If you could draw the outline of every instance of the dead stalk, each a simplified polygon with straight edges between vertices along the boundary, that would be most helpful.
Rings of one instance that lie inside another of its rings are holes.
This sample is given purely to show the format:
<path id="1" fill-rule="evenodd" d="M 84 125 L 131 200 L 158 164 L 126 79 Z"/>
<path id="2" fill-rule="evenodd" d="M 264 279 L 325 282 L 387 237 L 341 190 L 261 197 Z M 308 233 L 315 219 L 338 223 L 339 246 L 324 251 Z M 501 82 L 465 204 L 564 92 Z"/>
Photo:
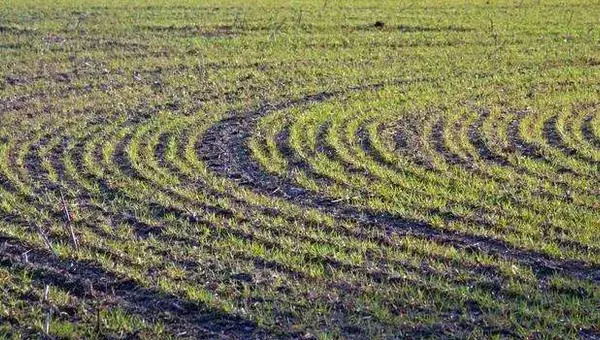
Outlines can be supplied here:
<path id="1" fill-rule="evenodd" d="M 56 257 L 58 257 L 58 255 L 54 249 L 49 239 L 38 224 L 35 224 L 36 228 L 38 232 L 41 236 L 44 242 L 48 248 L 54 255 Z"/>
<path id="2" fill-rule="evenodd" d="M 61 203 L 63 211 L 65 215 L 66 222 L 66 226 L 70 235 L 73 246 L 76 251 L 78 250 L 78 242 L 76 237 L 74 231 L 72 224 L 72 216 L 68 208 L 68 205 L 64 197 L 62 190 L 60 191 L 61 199 Z"/>

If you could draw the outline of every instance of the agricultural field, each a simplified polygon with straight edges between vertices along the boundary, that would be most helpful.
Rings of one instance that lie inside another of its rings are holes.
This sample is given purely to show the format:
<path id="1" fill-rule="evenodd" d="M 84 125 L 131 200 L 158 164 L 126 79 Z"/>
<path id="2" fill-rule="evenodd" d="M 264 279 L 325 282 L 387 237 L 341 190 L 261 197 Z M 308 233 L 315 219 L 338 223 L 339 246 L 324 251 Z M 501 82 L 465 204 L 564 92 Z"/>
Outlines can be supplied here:
<path id="1" fill-rule="evenodd" d="M 600 339 L 600 2 L 572 0 L 469 1 L 265 0 L 144 1 L 6 0 L 0 3 L 0 338 L 577 338 Z"/>

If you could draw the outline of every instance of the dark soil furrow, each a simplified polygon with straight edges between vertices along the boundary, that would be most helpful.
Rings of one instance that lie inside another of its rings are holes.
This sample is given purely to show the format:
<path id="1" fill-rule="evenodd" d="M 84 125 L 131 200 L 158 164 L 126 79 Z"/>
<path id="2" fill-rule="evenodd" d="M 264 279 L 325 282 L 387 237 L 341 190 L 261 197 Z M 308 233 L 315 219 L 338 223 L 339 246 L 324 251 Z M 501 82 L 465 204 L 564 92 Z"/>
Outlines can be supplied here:
<path id="1" fill-rule="evenodd" d="M 590 164 L 592 166 L 596 166 L 600 173 L 600 162 L 581 154 L 579 151 L 565 144 L 557 130 L 557 118 L 556 116 L 547 120 L 543 125 L 543 131 L 544 137 L 547 143 L 553 147 L 559 150 L 563 153 L 570 158 L 574 158 L 582 162 Z"/>
<path id="2" fill-rule="evenodd" d="M 276 105 L 266 105 L 254 111 L 236 115 L 218 122 L 207 131 L 198 145 L 198 154 L 205 160 L 208 167 L 218 175 L 232 179 L 243 179 L 239 184 L 250 188 L 264 195 L 285 199 L 301 206 L 316 208 L 337 217 L 347 218 L 364 224 L 382 227 L 394 232 L 422 237 L 459 248 L 476 250 L 488 253 L 529 266 L 539 275 L 545 276 L 559 271 L 576 277 L 600 281 L 600 269 L 578 261 L 564 261 L 552 258 L 536 251 L 516 248 L 499 239 L 475 235 L 449 230 L 438 230 L 422 222 L 408 220 L 386 213 L 364 210 L 324 198 L 318 193 L 299 188 L 287 179 L 264 172 L 253 158 L 245 143 L 254 129 L 259 118 L 273 111 L 324 101 L 342 93 L 322 93 L 310 96 L 294 101 L 286 101 Z"/>
<path id="3" fill-rule="evenodd" d="M 581 127 L 581 130 L 584 137 L 590 144 L 599 149 L 600 149 L 600 136 L 596 136 L 593 132 L 592 125 L 592 121 L 595 117 L 593 115 L 589 115 L 584 121 Z"/>
<path id="4" fill-rule="evenodd" d="M 0 256 L 3 262 L 25 268 L 32 272 L 32 280 L 59 287 L 83 299 L 108 302 L 116 305 L 130 313 L 165 323 L 174 332 L 185 330 L 189 336 L 200 337 L 212 337 L 224 334 L 233 337 L 248 336 L 252 338 L 259 338 L 270 335 L 268 331 L 259 327 L 251 322 L 240 318 L 159 290 L 143 287 L 139 283 L 120 274 L 110 272 L 105 269 L 91 263 L 71 259 L 65 260 L 57 258 L 46 252 L 24 244 L 20 241 L 8 236 L 0 234 L 0 244 L 6 244 L 3 252 Z M 28 262 L 23 264 L 21 254 L 28 253 Z"/>

